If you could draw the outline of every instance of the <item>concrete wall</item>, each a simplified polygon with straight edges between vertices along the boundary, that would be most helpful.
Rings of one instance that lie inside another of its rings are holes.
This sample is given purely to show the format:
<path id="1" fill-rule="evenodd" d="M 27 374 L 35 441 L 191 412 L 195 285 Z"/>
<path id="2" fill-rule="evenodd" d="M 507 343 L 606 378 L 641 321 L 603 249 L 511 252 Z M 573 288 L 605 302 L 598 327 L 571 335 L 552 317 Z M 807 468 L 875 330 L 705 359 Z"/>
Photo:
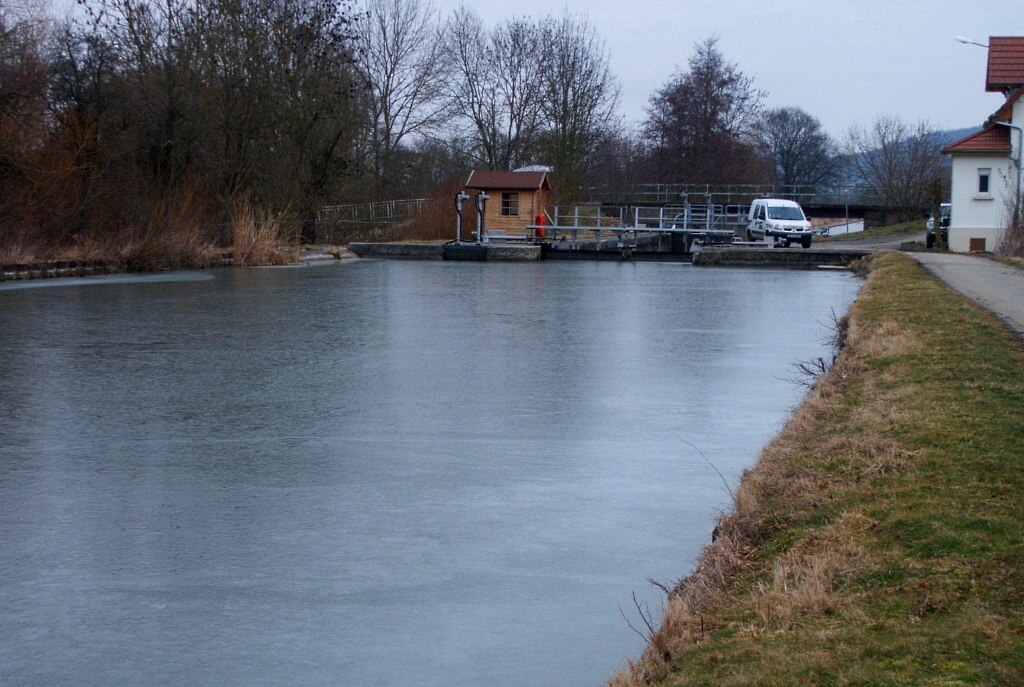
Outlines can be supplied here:
<path id="1" fill-rule="evenodd" d="M 777 267 L 815 269 L 823 266 L 830 267 L 845 267 L 869 254 L 867 250 L 831 250 L 827 251 L 798 249 L 761 249 L 718 247 L 706 247 L 693 255 L 693 265 L 698 266 Z"/>
<path id="2" fill-rule="evenodd" d="M 348 247 L 352 252 L 362 258 L 376 258 L 421 260 L 442 259 L 444 246 L 439 243 L 351 243 Z"/>
<path id="3" fill-rule="evenodd" d="M 968 252 L 971 239 L 984 239 L 986 250 L 991 251 L 995 249 L 1000 239 L 1005 225 L 1007 208 L 1006 198 L 1012 194 L 1017 177 L 1016 167 L 1007 157 L 979 156 L 954 156 L 952 162 L 951 217 L 949 235 L 950 250 L 957 252 Z M 978 169 L 991 168 L 989 194 L 978 193 Z"/>

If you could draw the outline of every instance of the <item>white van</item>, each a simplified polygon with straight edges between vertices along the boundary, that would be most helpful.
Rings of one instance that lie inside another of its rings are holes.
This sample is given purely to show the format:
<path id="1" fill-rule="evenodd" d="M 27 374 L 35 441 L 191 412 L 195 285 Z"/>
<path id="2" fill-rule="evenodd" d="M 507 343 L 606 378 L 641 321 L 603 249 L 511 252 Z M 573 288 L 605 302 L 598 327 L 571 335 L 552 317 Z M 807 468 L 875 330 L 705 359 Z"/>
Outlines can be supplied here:
<path id="1" fill-rule="evenodd" d="M 751 241 L 770 237 L 787 247 L 793 242 L 799 241 L 804 248 L 810 248 L 812 239 L 812 225 L 806 218 L 799 204 L 790 200 L 766 198 L 754 200 L 751 204 L 748 215 L 748 223 L 746 231 L 746 240 Z"/>

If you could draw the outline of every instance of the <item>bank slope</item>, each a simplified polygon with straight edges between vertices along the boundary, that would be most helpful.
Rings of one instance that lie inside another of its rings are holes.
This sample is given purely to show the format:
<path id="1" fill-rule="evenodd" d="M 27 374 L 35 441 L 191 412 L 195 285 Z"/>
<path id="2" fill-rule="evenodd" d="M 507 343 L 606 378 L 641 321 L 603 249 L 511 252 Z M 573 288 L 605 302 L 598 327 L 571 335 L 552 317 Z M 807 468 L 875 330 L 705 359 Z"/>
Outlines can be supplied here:
<path id="1" fill-rule="evenodd" d="M 662 622 L 644 655 L 611 678 L 609 685 L 1024 685 L 1024 344 L 992 316 L 940 284 L 907 256 L 889 253 L 874 257 L 867 283 L 848 317 L 841 356 L 740 483 L 733 512 L 721 518 L 715 542 L 707 547 L 694 574 L 680 583 L 667 600 Z"/>

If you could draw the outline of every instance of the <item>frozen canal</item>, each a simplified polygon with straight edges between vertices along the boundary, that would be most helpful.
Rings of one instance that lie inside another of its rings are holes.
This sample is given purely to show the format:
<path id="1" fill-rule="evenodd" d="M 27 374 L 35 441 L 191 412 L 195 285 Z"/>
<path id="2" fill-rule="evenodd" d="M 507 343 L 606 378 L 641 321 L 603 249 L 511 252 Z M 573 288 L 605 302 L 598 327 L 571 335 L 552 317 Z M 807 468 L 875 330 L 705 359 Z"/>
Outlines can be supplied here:
<path id="1" fill-rule="evenodd" d="M 630 614 L 633 592 L 656 608 L 661 597 L 645 578 L 670 582 L 687 573 L 728 497 L 720 477 L 694 446 L 733 483 L 801 398 L 791 363 L 826 354 L 827 323 L 847 310 L 861 283 L 844 272 L 702 269 L 677 264 L 583 263 L 490 264 L 362 262 L 306 268 L 235 270 L 0 290 L 0 683 L 14 685 L 350 685 L 354 687 L 595 686 L 643 646 L 619 612 Z"/>

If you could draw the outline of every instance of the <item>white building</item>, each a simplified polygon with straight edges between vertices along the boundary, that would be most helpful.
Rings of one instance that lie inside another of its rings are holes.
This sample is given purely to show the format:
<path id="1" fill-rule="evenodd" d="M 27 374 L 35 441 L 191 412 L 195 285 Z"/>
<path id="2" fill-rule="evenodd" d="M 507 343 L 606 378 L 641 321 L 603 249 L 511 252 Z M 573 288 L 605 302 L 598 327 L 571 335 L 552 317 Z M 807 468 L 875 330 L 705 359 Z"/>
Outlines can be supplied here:
<path id="1" fill-rule="evenodd" d="M 991 251 L 998 247 L 1015 203 L 1019 201 L 1022 187 L 1021 165 L 1022 137 L 1024 133 L 1024 37 L 990 37 L 986 91 L 1004 93 L 1007 102 L 986 121 L 983 130 L 951 144 L 942 151 L 952 157 L 951 216 L 949 230 L 949 249 L 956 252 Z"/>

